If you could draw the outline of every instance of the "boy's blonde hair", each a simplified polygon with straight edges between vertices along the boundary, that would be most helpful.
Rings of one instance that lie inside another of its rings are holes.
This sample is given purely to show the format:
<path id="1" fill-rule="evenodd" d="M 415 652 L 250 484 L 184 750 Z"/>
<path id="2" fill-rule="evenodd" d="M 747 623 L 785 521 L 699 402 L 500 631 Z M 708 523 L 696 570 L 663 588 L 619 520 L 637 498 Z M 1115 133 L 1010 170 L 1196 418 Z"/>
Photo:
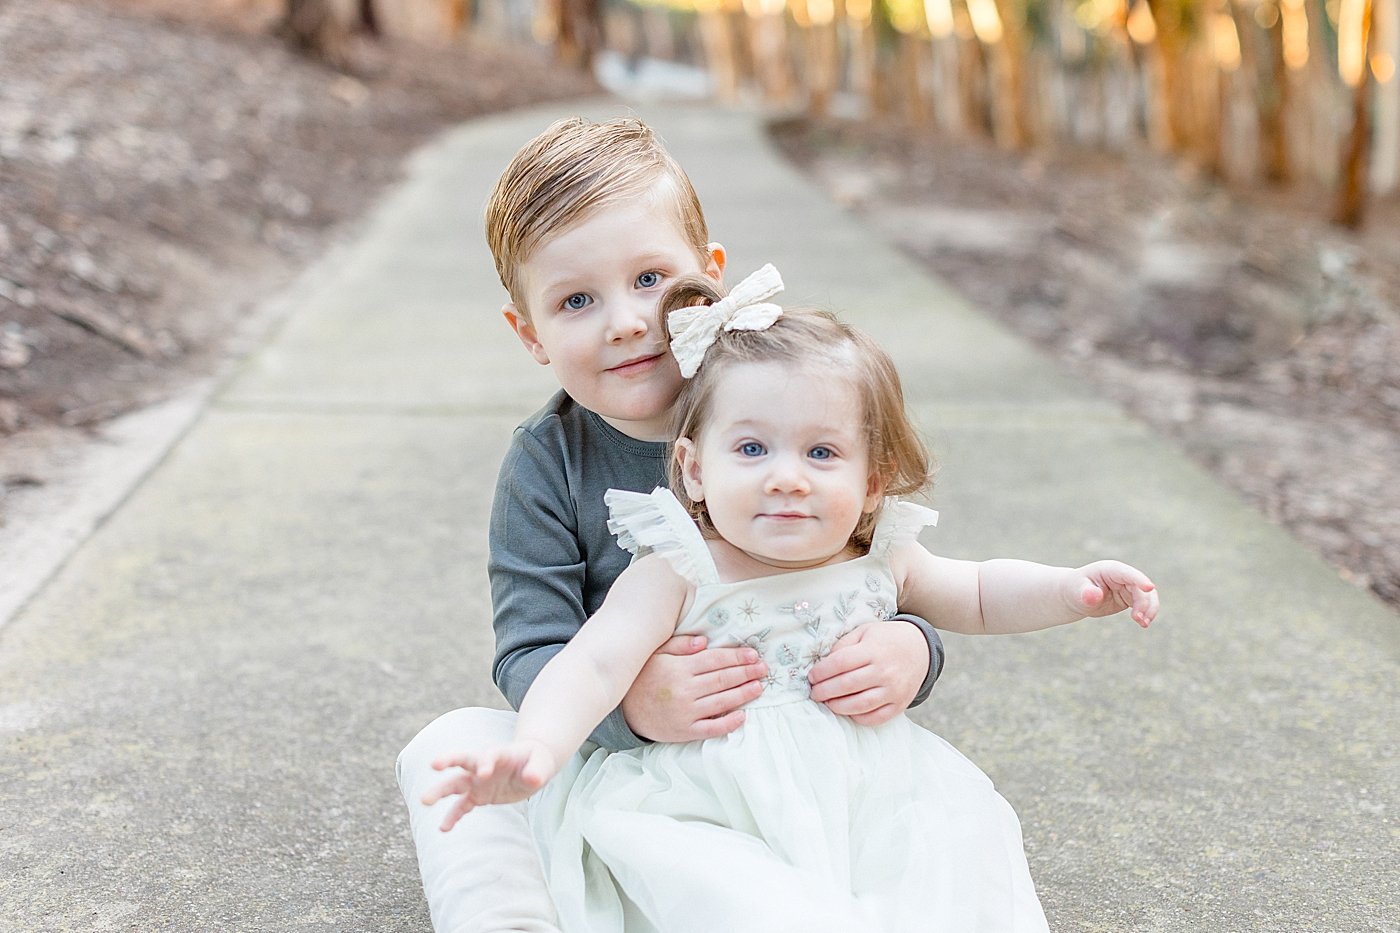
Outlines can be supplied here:
<path id="1" fill-rule="evenodd" d="M 501 281 L 520 313 L 529 316 L 518 287 L 518 269 L 546 239 L 568 229 L 604 207 L 652 193 L 663 178 L 668 183 L 664 195 L 670 200 L 684 235 L 703 259 L 707 255 L 708 231 L 699 200 L 691 182 L 651 128 L 636 118 L 621 118 L 599 123 L 575 117 L 557 121 L 517 152 L 494 187 L 485 210 L 486 235 Z"/>
<path id="2" fill-rule="evenodd" d="M 888 354 L 871 338 L 827 312 L 809 308 L 784 308 L 782 316 L 764 331 L 720 331 L 694 377 L 686 381 L 673 409 L 673 435 L 697 442 L 709 421 L 716 386 L 727 368 L 739 362 L 779 362 L 822 367 L 834 374 L 847 375 L 859 393 L 871 472 L 885 496 L 917 495 L 931 486 L 933 465 L 929 452 L 908 415 L 898 373 Z M 673 310 L 698 304 L 712 304 L 725 295 L 721 284 L 706 276 L 687 276 L 678 280 L 663 296 L 658 310 L 663 322 Z M 718 536 L 704 503 L 691 500 L 686 492 L 678 459 L 673 456 L 668 469 L 668 484 L 707 537 Z M 880 508 L 862 517 L 850 538 L 850 546 L 862 553 L 868 551 Z"/>

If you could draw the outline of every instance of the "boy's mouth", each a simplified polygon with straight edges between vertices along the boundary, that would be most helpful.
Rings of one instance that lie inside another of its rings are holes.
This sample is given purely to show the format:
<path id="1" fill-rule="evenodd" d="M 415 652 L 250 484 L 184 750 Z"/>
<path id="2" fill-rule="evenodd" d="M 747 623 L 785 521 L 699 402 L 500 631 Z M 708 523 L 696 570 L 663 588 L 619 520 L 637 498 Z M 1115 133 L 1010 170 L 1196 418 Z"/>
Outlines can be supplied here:
<path id="1" fill-rule="evenodd" d="M 635 357 L 607 370 L 612 373 L 625 376 L 643 372 L 647 370 L 663 357 L 664 353 L 653 354 Z"/>

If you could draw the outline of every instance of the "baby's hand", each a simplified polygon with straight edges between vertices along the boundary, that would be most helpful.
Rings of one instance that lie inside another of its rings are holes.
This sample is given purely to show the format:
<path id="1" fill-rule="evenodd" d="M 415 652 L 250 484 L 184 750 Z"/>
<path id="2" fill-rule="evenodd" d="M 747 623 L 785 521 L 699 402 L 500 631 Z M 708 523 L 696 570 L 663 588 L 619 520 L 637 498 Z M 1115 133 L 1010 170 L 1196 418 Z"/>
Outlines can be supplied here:
<path id="1" fill-rule="evenodd" d="M 460 771 L 428 791 L 422 798 L 423 805 L 430 806 L 447 797 L 461 795 L 448 811 L 440 827 L 443 832 L 450 831 L 462 817 L 478 806 L 511 803 L 527 799 L 559 771 L 551 752 L 538 742 L 526 740 L 513 742 L 477 753 L 460 753 L 435 760 L 431 765 L 438 772 L 457 767 Z"/>
<path id="2" fill-rule="evenodd" d="M 1159 599 L 1155 586 L 1149 578 L 1136 568 L 1117 561 L 1106 560 L 1092 563 L 1072 572 L 1070 598 L 1076 611 L 1087 617 L 1105 617 L 1131 607 L 1133 620 L 1145 629 L 1156 616 L 1159 608 Z"/>

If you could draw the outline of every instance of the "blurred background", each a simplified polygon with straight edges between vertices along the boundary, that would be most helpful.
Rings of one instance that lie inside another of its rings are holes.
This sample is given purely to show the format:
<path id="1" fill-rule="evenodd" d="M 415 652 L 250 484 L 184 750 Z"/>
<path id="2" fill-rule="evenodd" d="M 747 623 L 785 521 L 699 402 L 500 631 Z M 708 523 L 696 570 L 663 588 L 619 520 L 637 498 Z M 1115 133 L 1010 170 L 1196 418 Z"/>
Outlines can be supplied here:
<path id="1" fill-rule="evenodd" d="M 5 0 L 0 5 L 0 495 L 58 482 L 53 452 L 64 445 L 100 442 L 104 423 L 169 395 L 234 352 L 241 321 L 329 246 L 346 235 L 418 144 L 461 120 L 537 102 L 606 93 L 759 110 L 770 118 L 771 140 L 834 198 L 991 313 L 1153 426 L 1332 561 L 1342 576 L 1400 607 L 1400 78 L 1400 0 L 203 0 Z"/>

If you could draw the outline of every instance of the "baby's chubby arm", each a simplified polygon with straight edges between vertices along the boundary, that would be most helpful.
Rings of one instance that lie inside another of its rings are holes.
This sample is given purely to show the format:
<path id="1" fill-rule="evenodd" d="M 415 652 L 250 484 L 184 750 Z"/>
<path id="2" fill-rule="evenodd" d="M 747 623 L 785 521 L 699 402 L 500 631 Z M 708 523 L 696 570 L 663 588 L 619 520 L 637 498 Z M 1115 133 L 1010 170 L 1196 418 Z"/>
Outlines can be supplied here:
<path id="1" fill-rule="evenodd" d="M 602 606 L 538 674 L 520 706 L 513 742 L 494 748 L 445 756 L 433 762 L 435 770 L 458 770 L 427 793 L 422 802 L 429 806 L 448 796 L 460 796 L 441 824 L 445 832 L 476 806 L 515 802 L 531 795 L 553 777 L 599 722 L 618 704 L 645 663 L 674 630 L 690 587 L 661 557 L 640 558 L 618 577 Z"/>
<path id="2" fill-rule="evenodd" d="M 968 634 L 1007 634 L 1035 631 L 1092 617 L 1104 617 L 1130 608 L 1132 619 L 1145 629 L 1157 615 L 1160 601 L 1153 582 L 1139 570 L 1121 562 L 1109 560 L 1094 562 L 1078 568 L 1055 567 L 1022 560 L 998 559 L 979 562 L 949 559 L 932 554 L 915 541 L 896 549 L 891 562 L 899 590 L 899 607 L 932 620 L 941 629 Z"/>

